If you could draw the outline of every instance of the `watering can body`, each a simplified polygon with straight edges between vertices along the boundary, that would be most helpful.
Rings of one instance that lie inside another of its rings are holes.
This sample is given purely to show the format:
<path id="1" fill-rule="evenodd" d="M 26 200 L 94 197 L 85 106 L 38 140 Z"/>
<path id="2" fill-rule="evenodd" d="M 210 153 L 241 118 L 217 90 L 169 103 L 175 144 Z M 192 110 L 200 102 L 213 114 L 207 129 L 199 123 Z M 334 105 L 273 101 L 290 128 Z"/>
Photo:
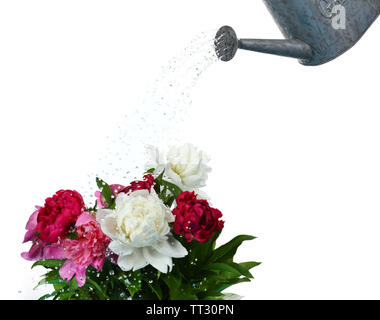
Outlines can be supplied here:
<path id="1" fill-rule="evenodd" d="M 380 0 L 263 0 L 286 39 L 278 40 L 246 39 L 234 39 L 234 30 L 228 30 L 227 42 L 229 47 L 223 49 L 226 54 L 226 61 L 232 59 L 236 52 L 237 48 L 297 58 L 305 65 L 319 65 L 327 62 L 341 55 L 353 46 L 363 35 L 380 14 Z M 222 40 L 223 30 L 216 36 Z"/>

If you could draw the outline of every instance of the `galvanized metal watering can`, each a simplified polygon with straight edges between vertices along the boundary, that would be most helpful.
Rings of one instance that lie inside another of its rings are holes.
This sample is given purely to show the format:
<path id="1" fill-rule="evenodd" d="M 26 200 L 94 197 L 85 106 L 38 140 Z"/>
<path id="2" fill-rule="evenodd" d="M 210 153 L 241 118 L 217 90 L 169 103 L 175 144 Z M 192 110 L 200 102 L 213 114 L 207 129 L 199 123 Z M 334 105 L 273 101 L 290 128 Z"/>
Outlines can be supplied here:
<path id="1" fill-rule="evenodd" d="M 263 0 L 268 8 L 286 39 L 276 40 L 250 39 L 238 39 L 234 30 L 228 26 L 224 26 L 218 31 L 215 41 L 215 47 L 218 57 L 224 61 L 229 61 L 234 57 L 238 49 L 241 49 L 289 57 L 298 58 L 303 65 L 320 65 L 330 61 L 342 54 L 354 46 L 380 14 L 380 0 Z"/>

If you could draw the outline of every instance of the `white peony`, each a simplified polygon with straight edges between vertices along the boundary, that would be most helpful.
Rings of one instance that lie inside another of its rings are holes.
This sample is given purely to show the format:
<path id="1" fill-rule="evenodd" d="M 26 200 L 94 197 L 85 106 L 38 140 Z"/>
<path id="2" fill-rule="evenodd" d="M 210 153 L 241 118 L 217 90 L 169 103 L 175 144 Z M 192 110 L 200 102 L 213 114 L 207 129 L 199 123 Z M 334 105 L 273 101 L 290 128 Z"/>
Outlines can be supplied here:
<path id="1" fill-rule="evenodd" d="M 97 217 L 103 232 L 112 239 L 108 249 L 119 255 L 118 264 L 122 270 L 127 271 L 140 269 L 150 264 L 161 272 L 166 273 L 172 269 L 172 258 L 180 258 L 187 255 L 187 250 L 171 235 L 170 230 L 169 223 L 174 221 L 174 217 L 171 212 L 158 197 L 154 191 L 142 190 L 138 190 L 129 194 L 121 193 L 117 195 L 115 210 L 105 209 L 98 210 Z"/>
<path id="2" fill-rule="evenodd" d="M 181 146 L 172 147 L 167 154 L 167 160 L 165 164 L 164 158 L 157 149 L 151 149 L 152 162 L 147 167 L 155 168 L 159 172 L 165 169 L 165 174 L 176 184 L 184 190 L 201 188 L 205 186 L 208 175 L 211 169 L 207 164 L 209 161 L 209 157 L 195 146 L 191 144 L 185 144 Z"/>

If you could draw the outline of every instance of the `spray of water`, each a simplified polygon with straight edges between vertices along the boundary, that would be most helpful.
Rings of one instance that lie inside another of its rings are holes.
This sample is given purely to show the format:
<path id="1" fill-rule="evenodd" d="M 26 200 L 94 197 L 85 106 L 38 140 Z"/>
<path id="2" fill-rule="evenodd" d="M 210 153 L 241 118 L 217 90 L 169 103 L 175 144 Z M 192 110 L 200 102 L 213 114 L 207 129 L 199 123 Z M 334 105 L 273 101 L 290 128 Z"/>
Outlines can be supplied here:
<path id="1" fill-rule="evenodd" d="M 133 114 L 125 115 L 118 125 L 118 133 L 113 137 L 109 137 L 105 147 L 93 165 L 93 169 L 89 171 L 87 184 L 80 190 L 89 190 L 85 196 L 86 200 L 92 201 L 92 196 L 95 192 L 94 177 L 98 176 L 110 183 L 128 183 L 132 180 L 140 178 L 144 169 L 144 165 L 148 160 L 146 146 L 151 145 L 164 150 L 172 145 L 184 142 L 179 140 L 182 124 L 186 120 L 192 101 L 192 91 L 196 86 L 201 76 L 208 68 L 219 60 L 216 54 L 214 44 L 215 30 L 207 32 L 203 32 L 190 42 L 188 46 L 176 55 L 165 65 L 151 87 L 146 94 L 141 104 Z"/>

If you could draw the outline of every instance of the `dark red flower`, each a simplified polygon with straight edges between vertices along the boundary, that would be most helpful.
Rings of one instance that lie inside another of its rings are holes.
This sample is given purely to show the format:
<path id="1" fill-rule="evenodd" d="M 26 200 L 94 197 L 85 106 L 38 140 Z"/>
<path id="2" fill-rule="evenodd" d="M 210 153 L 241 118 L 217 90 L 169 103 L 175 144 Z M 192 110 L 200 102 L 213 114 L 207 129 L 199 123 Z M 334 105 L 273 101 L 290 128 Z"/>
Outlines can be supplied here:
<path id="1" fill-rule="evenodd" d="M 126 193 L 133 192 L 133 191 L 146 189 L 150 191 L 154 183 L 154 177 L 150 174 L 148 174 L 144 176 L 142 181 L 134 181 L 130 183 L 130 185 L 126 187 L 122 185 L 116 184 L 110 185 L 110 188 L 113 195 L 115 197 L 120 193 Z M 104 197 L 101 193 L 100 191 L 96 191 L 95 195 L 97 199 L 97 208 L 103 208 L 107 207 L 107 205 Z"/>
<path id="2" fill-rule="evenodd" d="M 69 190 L 60 190 L 53 196 L 45 200 L 45 206 L 38 210 L 36 231 L 39 233 L 38 238 L 46 243 L 56 243 L 60 238 L 63 239 L 68 233 L 72 227 L 74 227 L 78 217 L 82 214 L 85 209 L 85 205 L 82 197 L 78 192 Z"/>
<path id="3" fill-rule="evenodd" d="M 215 232 L 223 229 L 224 225 L 223 221 L 219 220 L 222 217 L 222 213 L 217 209 L 210 207 L 207 200 L 198 200 L 194 192 L 190 192 L 186 191 L 178 195 L 177 200 L 176 198 L 177 205 L 173 212 L 175 216 L 175 220 L 173 228 L 175 233 L 184 235 L 188 242 L 191 242 L 194 238 L 200 242 L 206 242 L 210 240 Z"/>
<path id="4" fill-rule="evenodd" d="M 143 190 L 145 189 L 150 191 L 154 183 L 154 177 L 150 174 L 148 174 L 144 176 L 142 181 L 134 181 L 130 183 L 131 184 L 120 191 L 120 192 L 127 193 L 132 192 L 138 190 Z"/>

